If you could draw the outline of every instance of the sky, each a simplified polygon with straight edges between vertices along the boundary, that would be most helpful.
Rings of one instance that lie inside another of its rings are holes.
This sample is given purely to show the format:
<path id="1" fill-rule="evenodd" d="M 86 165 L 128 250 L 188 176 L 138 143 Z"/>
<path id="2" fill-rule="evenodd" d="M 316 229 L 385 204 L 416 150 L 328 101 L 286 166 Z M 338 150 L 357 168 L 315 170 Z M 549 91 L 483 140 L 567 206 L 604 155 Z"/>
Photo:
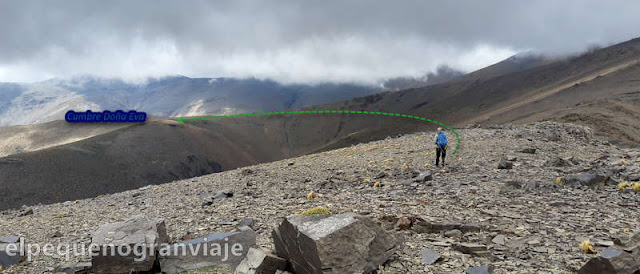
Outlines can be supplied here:
<path id="1" fill-rule="evenodd" d="M 192 77 L 253 77 L 289 83 L 338 82 L 375 83 L 388 78 L 425 75 L 444 65 L 467 73 L 500 61 L 519 52 L 535 52 L 554 56 L 578 53 L 594 46 L 607 46 L 640 36 L 640 1 L 548 0 L 515 1 L 511 0 L 372 1 L 368 0 L 257 0 L 253 1 L 137 0 L 63 0 L 59 1 L 1 0 L 0 5 L 0 82 L 29 82 L 85 75 L 131 79 L 177 75 Z"/>

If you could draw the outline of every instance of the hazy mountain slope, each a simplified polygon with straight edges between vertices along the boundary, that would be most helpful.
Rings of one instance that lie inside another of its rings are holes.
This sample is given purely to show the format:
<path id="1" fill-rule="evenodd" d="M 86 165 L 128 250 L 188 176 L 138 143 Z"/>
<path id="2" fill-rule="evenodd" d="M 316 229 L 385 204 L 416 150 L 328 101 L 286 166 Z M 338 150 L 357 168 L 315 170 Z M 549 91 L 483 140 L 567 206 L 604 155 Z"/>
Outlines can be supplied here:
<path id="1" fill-rule="evenodd" d="M 24 204 L 49 203 L 95 196 L 106 193 L 111 193 L 138 187 L 202 175 L 240 166 L 282 158 L 282 154 L 270 146 L 251 145 L 243 140 L 244 136 L 234 136 L 234 130 L 205 130 L 201 128 L 170 121 L 154 121 L 141 125 L 136 125 L 111 131 L 85 140 L 32 152 L 16 154 L 0 159 L 0 194 L 3 198 L 0 204 L 0 209 Z"/>
<path id="2" fill-rule="evenodd" d="M 135 84 L 116 79 L 106 79 L 90 77 L 79 77 L 66 80 L 56 79 L 30 84 L 0 84 L 0 126 L 39 123 L 62 119 L 68 109 L 83 110 L 100 110 L 133 109 L 146 112 L 150 115 L 167 117 L 212 114 L 224 114 L 261 111 L 275 111 L 345 100 L 381 91 L 382 88 L 362 85 L 323 83 L 311 85 L 295 84 L 282 84 L 268 80 L 248 79 L 168 77 L 157 79 L 150 79 L 146 82 Z"/>
<path id="3" fill-rule="evenodd" d="M 73 91 L 58 87 L 41 84 L 35 84 L 31 85 L 13 85 L 9 91 L 5 90 L 0 85 L 0 94 L 4 94 L 0 109 L 0 126 L 7 125 L 15 125 L 47 122 L 60 119 L 64 119 L 64 114 L 70 109 L 79 109 L 83 110 L 100 108 L 98 105 L 87 100 L 84 96 Z"/>
<path id="4" fill-rule="evenodd" d="M 0 113 L 4 113 L 9 106 L 11 105 L 11 101 L 18 96 L 23 92 L 23 88 L 20 84 L 12 83 L 0 83 L 0 97 Z"/>
<path id="5" fill-rule="evenodd" d="M 526 52 L 524 53 L 520 53 L 502 61 L 492 65 L 464 75 L 460 80 L 469 80 L 486 79 L 508 74 L 517 72 L 552 63 L 555 59 Z"/>
<path id="6" fill-rule="evenodd" d="M 7 156 L 13 154 L 38 150 L 51 147 L 74 142 L 101 134 L 127 126 L 126 124 L 71 124 L 64 121 L 52 121 L 54 122 L 30 125 L 4 127 L 0 127 L 0 157 Z"/>
<path id="7" fill-rule="evenodd" d="M 640 119 L 640 64 L 635 64 L 608 74 L 597 77 L 589 81 L 582 82 L 541 99 L 504 112 L 500 115 L 491 116 L 487 122 L 492 123 L 505 123 L 509 122 L 524 123 L 542 120 L 551 120 L 566 121 L 590 126 L 596 129 L 596 133 L 613 141 L 617 140 L 629 143 L 640 143 L 640 128 L 637 123 Z M 575 98 L 580 98 L 579 102 Z"/>
<path id="8" fill-rule="evenodd" d="M 438 84 L 452 80 L 466 74 L 462 72 L 451 68 L 447 66 L 439 66 L 435 72 L 431 72 L 423 76 L 419 77 L 400 77 L 389 79 L 382 84 L 385 90 L 396 91 L 411 88 L 415 88 Z"/>
<path id="9" fill-rule="evenodd" d="M 637 63 L 640 58 L 640 39 L 635 39 L 630 41 L 577 56 L 486 79 L 476 79 L 465 76 L 450 82 L 427 87 L 373 95 L 320 107 L 332 109 L 376 110 L 398 112 L 422 116 L 443 122 L 450 125 L 462 125 L 473 123 L 527 122 L 560 118 L 549 114 L 536 116 L 539 119 L 524 119 L 537 113 L 547 113 L 551 109 L 563 108 L 580 104 L 594 104 L 599 101 L 615 98 L 619 92 L 626 93 L 625 97 L 634 97 L 635 92 L 640 91 L 640 81 L 637 81 Z M 626 128 L 640 128 L 640 122 L 631 119 L 626 125 L 619 124 L 614 120 L 615 127 Z M 627 100 L 626 103 L 636 107 L 638 100 Z M 584 118 L 584 124 L 597 127 L 588 121 L 594 120 Z M 580 115 L 589 115 L 589 111 L 582 114 L 579 110 L 573 113 Z M 570 95 L 565 94 L 572 89 L 576 90 Z M 381 129 L 391 125 L 385 123 Z M 632 131 L 624 133 L 631 136 Z M 590 89 L 581 89 L 583 85 Z M 631 140 L 625 137 L 620 140 Z M 544 106 L 556 106 L 548 108 Z"/>
<path id="10" fill-rule="evenodd" d="M 282 115 L 188 122 L 184 124 L 169 120 L 156 120 L 111 130 L 98 135 L 75 142 L 30 152 L 14 154 L 0 159 L 0 195 L 4 198 L 0 202 L 0 208 L 9 208 L 25 204 L 50 203 L 84 198 L 131 189 L 151 184 L 157 184 L 231 169 L 243 166 L 287 158 L 321 150 L 336 140 L 369 127 L 375 128 L 385 119 L 400 121 L 398 117 L 358 116 L 343 114 L 316 114 L 312 115 Z M 408 125 L 415 128 L 419 122 L 409 121 Z M 345 120 L 359 122 L 346 125 Z M 50 127 L 62 126 L 51 122 Z"/>

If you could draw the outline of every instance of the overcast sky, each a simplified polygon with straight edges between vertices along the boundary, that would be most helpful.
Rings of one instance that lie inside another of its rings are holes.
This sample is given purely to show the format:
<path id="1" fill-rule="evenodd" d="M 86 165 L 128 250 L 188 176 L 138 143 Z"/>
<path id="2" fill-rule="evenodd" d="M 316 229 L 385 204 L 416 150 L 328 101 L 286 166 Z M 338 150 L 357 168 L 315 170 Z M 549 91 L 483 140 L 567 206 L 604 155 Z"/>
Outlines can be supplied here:
<path id="1" fill-rule="evenodd" d="M 499 61 L 521 51 L 535 51 L 550 54 L 564 54 L 580 52 L 593 45 L 609 45 L 640 36 L 640 1 L 568 0 L 523 1 L 505 0 L 380 1 L 362 0 L 308 1 L 304 0 L 278 1 L 192 1 L 188 0 L 108 1 L 49 1 L 1 0 L 0 5 L 0 82 L 23 82 L 86 74 L 108 77 L 134 78 L 180 74 L 191 77 L 247 77 L 270 78 L 285 82 L 350 81 L 373 83 L 385 78 L 401 76 L 419 76 L 435 70 L 440 65 L 447 65 L 458 70 L 471 71 Z"/>

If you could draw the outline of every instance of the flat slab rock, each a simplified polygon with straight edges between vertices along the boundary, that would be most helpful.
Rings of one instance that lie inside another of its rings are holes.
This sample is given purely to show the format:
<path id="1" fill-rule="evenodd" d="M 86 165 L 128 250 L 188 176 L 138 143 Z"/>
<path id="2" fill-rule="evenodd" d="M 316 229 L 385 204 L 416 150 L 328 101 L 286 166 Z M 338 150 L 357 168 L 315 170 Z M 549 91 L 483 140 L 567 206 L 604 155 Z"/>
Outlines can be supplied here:
<path id="1" fill-rule="evenodd" d="M 464 233 L 471 232 L 477 232 L 481 230 L 482 226 L 478 224 L 467 224 L 452 222 L 441 222 L 417 221 L 412 228 L 415 232 L 420 233 L 437 233 L 442 231 L 459 230 Z"/>
<path id="2" fill-rule="evenodd" d="M 272 232 L 277 255 L 289 261 L 294 273 L 370 273 L 376 270 L 382 264 L 387 261 L 399 246 L 396 239 L 381 228 L 379 224 L 368 218 L 354 213 L 345 213 L 334 215 L 289 216 Z"/>
<path id="3" fill-rule="evenodd" d="M 235 269 L 245 257 L 250 248 L 256 245 L 256 233 L 250 228 L 246 226 L 234 232 L 218 233 L 199 238 L 177 243 L 161 249 L 159 252 L 159 261 L 160 267 L 163 273 L 180 273 L 191 270 L 195 270 L 210 267 L 223 267 L 229 269 Z"/>

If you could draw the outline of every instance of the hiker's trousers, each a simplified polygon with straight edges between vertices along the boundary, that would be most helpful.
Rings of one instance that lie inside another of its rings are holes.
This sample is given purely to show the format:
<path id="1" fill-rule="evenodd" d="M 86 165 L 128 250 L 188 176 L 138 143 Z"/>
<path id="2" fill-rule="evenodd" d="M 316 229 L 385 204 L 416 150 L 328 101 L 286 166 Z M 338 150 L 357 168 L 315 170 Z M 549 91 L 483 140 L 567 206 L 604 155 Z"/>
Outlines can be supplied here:
<path id="1" fill-rule="evenodd" d="M 446 153 L 446 149 L 447 148 L 438 146 L 436 149 L 436 166 L 438 166 L 440 161 L 438 160 L 442 159 L 442 163 L 444 166 L 445 162 Z"/>

